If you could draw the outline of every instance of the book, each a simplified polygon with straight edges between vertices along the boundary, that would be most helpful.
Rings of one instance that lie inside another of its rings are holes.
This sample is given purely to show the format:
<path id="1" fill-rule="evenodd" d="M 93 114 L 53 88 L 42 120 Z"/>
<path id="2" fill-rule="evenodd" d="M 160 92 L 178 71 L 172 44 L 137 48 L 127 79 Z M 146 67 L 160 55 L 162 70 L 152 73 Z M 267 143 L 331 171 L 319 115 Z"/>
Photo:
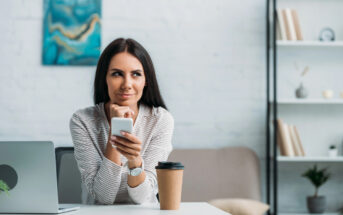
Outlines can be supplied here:
<path id="1" fill-rule="evenodd" d="M 283 128 L 284 128 L 285 138 L 285 142 L 286 140 L 285 144 L 287 149 L 286 151 L 288 152 L 287 156 L 295 156 L 295 152 L 292 142 L 290 134 L 288 127 L 288 124 L 284 123 Z"/>
<path id="2" fill-rule="evenodd" d="M 279 130 L 276 135 L 277 135 L 277 144 L 279 147 L 281 157 L 282 156 L 286 156 L 285 150 L 283 144 L 281 136 Z"/>
<path id="3" fill-rule="evenodd" d="M 295 155 L 296 156 L 302 156 L 302 154 L 298 140 L 295 133 L 294 128 L 296 126 L 292 125 L 289 125 L 288 127 L 292 143 Z"/>
<path id="4" fill-rule="evenodd" d="M 285 21 L 285 26 L 287 38 L 288 40 L 295 41 L 297 40 L 296 36 L 295 29 L 292 17 L 291 9 L 287 8 L 282 10 L 283 17 Z"/>
<path id="5" fill-rule="evenodd" d="M 294 156 L 294 153 L 291 141 L 289 134 L 288 129 L 286 129 L 287 124 L 283 123 L 282 119 L 277 119 L 277 135 L 279 135 L 278 138 L 281 141 L 278 141 L 279 146 L 280 150 L 280 154 L 286 156 Z"/>
<path id="6" fill-rule="evenodd" d="M 296 10 L 292 9 L 291 11 L 294 25 L 296 34 L 296 39 L 299 40 L 303 40 L 303 37 L 300 26 L 298 15 Z"/>
<path id="7" fill-rule="evenodd" d="M 287 40 L 290 40 L 291 36 L 290 37 L 290 32 L 286 16 L 286 13 L 284 9 L 281 10 L 282 14 L 282 15 L 284 22 L 285 29 L 286 35 Z"/>
<path id="8" fill-rule="evenodd" d="M 301 156 L 305 156 L 305 152 L 301 141 L 299 133 L 295 125 L 294 128 L 293 127 L 295 135 L 297 139 L 297 143 L 298 142 L 301 153 Z"/>
<path id="9" fill-rule="evenodd" d="M 282 11 L 282 9 L 278 8 L 277 11 L 277 31 L 279 35 L 281 41 L 282 40 L 287 40 L 286 30 L 285 27 L 285 22 L 283 18 Z"/>
<path id="10" fill-rule="evenodd" d="M 280 155 L 285 156 L 286 156 L 286 150 L 284 144 L 284 135 L 282 127 L 283 127 L 283 123 L 281 119 L 277 119 L 276 124 L 277 122 L 277 143 L 279 147 L 280 151 Z"/>

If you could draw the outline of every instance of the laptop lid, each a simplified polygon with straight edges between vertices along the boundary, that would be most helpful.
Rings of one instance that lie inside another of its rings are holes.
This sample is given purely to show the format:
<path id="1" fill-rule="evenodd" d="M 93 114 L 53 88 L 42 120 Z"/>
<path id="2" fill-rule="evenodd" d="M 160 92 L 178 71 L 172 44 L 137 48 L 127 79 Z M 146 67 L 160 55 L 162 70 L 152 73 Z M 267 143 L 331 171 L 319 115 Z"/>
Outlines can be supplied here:
<path id="1" fill-rule="evenodd" d="M 8 184 L 10 188 L 9 195 L 4 192 L 0 193 L 0 213 L 58 213 L 58 197 L 57 186 L 56 167 L 54 146 L 51 141 L 0 141 L 0 178 Z"/>

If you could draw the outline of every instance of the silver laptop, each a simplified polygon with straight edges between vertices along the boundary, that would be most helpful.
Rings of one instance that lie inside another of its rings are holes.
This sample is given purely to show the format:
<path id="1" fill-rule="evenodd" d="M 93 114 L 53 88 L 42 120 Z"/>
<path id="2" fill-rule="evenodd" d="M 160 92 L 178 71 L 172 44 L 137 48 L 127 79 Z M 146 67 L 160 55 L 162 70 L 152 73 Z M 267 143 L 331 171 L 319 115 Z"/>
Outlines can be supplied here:
<path id="1" fill-rule="evenodd" d="M 0 213 L 61 213 L 78 209 L 78 207 L 65 208 L 58 204 L 58 196 L 56 170 L 55 150 L 52 141 L 34 141 L 30 142 L 10 141 L 2 141 L 0 144 L 0 179 L 6 182 L 10 188 L 8 196 L 5 192 L 0 192 Z"/>

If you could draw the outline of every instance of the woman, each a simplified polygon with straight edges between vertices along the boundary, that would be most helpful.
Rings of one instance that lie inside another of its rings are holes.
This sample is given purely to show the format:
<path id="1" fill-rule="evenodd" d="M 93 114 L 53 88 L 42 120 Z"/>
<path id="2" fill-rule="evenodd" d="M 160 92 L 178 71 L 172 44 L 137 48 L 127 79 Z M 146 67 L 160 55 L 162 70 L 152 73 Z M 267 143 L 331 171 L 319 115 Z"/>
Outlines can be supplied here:
<path id="1" fill-rule="evenodd" d="M 174 119 L 168 111 L 160 94 L 153 65 L 149 54 L 139 43 L 132 39 L 120 39 L 115 40 L 108 45 L 101 55 L 97 65 L 94 86 L 94 100 L 95 106 L 79 110 L 73 115 L 70 121 L 70 129 L 75 149 L 75 157 L 81 174 L 82 182 L 87 192 L 87 203 L 106 204 L 124 203 L 128 204 L 133 203 L 139 204 L 148 202 L 153 203 L 158 202 L 156 196 L 158 191 L 155 167 L 159 161 L 166 161 L 172 149 L 171 141 L 174 127 Z M 132 133 L 121 133 L 126 138 L 110 135 L 112 117 L 129 117 L 133 119 L 134 125 Z"/>

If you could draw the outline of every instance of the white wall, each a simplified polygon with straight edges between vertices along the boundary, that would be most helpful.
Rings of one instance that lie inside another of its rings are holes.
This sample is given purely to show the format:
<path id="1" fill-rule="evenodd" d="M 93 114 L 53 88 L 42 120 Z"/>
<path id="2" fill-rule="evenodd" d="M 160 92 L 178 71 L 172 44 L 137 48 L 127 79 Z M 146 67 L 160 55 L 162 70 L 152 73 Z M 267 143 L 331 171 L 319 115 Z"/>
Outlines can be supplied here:
<path id="1" fill-rule="evenodd" d="M 226 1 L 228 0 L 199 1 L 183 0 L 102 0 L 102 49 L 116 37 L 132 37 L 144 45 L 152 56 L 156 69 L 161 90 L 168 106 L 175 119 L 174 148 L 202 148 L 241 145 L 247 146 L 255 150 L 263 162 L 265 144 L 265 0 Z M 96 67 L 63 67 L 41 66 L 43 0 L 0 0 L 0 57 L 0 140 L 52 140 L 58 146 L 71 145 L 68 123 L 72 113 L 78 109 L 92 105 L 92 84 Z M 284 211 L 306 211 L 305 197 L 313 192 L 311 185 L 299 176 L 308 165 L 291 166 L 286 164 L 280 166 L 280 208 Z M 279 96 L 288 98 L 293 96 L 293 92 L 298 83 L 297 74 L 292 67 L 293 60 L 280 62 L 280 71 L 290 75 L 281 77 Z M 313 97 L 320 94 L 321 89 L 325 87 L 319 74 L 325 65 L 319 63 L 311 67 L 307 82 Z M 331 210 L 337 208 L 342 191 L 336 192 L 335 187 L 343 181 L 336 174 L 333 181 L 320 191 L 329 196 Z M 282 55 L 303 57 L 299 64 L 319 62 L 322 57 L 313 58 L 314 50 L 304 50 L 304 54 L 287 50 Z M 325 22 L 318 15 L 315 28 L 306 28 L 303 36 L 307 39 L 316 39 L 316 33 Z M 300 4 L 299 11 L 300 24 L 311 26 L 308 19 L 304 19 L 313 9 Z M 334 77 L 330 71 L 329 76 L 330 84 L 335 84 L 335 91 L 341 90 L 336 78 L 342 76 L 336 72 Z M 340 1 L 330 0 L 328 11 L 335 12 L 334 6 Z M 288 1 L 284 4 L 280 3 L 280 8 L 290 3 L 297 5 L 297 1 Z M 342 56 L 341 52 L 335 50 L 332 56 Z M 296 109 L 293 113 L 300 115 L 303 110 Z M 317 113 L 321 111 L 315 109 L 306 116 Z M 338 67 L 331 67 L 333 71 L 339 71 Z M 333 166 L 332 171 L 336 170 L 339 166 Z M 337 113 L 339 107 L 332 107 Z M 321 145 L 315 151 L 322 151 Z M 342 39 L 341 31 L 336 31 Z M 338 58 L 330 58 L 328 63 Z M 320 8 L 319 1 L 314 2 Z M 295 122 L 290 117 L 289 122 Z M 309 3 L 304 0 L 303 5 Z M 318 14 L 318 7 L 314 12 Z M 289 189 L 291 183 L 293 189 Z"/>
<path id="2" fill-rule="evenodd" d="M 194 2 L 181 0 L 165 1 L 149 0 L 145 1 L 131 0 L 104 0 L 102 4 L 102 49 L 116 37 L 132 37 L 144 45 L 150 53 L 154 61 L 162 93 L 171 112 L 175 118 L 175 128 L 174 143 L 175 147 L 217 147 L 231 145 L 245 145 L 253 148 L 262 156 L 264 152 L 265 88 L 265 24 L 264 19 L 265 1 L 247 0 L 237 3 L 223 0 Z M 1 54 L 0 65 L 1 71 L 0 75 L 1 103 L 0 139 L 5 140 L 13 139 L 28 140 L 53 140 L 56 145 L 71 145 L 71 140 L 68 125 L 69 119 L 73 112 L 80 108 L 92 105 L 92 89 L 95 67 L 59 66 L 41 66 L 43 0 L 25 1 L 9 1 L 1 0 L 0 4 Z"/>
<path id="3" fill-rule="evenodd" d="M 224 0 L 205 1 L 175 0 L 102 0 L 102 50 L 111 41 L 118 37 L 132 37 L 141 43 L 150 53 L 156 68 L 159 84 L 168 107 L 175 119 L 175 130 L 173 143 L 175 148 L 203 148 L 229 146 L 247 146 L 255 150 L 260 157 L 264 156 L 265 142 L 265 0 L 228 1 Z M 0 47 L 0 96 L 1 100 L 0 111 L 0 140 L 52 140 L 57 146 L 72 145 L 69 131 L 69 118 L 78 109 L 93 105 L 92 100 L 92 89 L 95 67 L 61 66 L 41 66 L 43 0 L 10 0 L 0 0 L 0 39 L 2 43 Z"/>

